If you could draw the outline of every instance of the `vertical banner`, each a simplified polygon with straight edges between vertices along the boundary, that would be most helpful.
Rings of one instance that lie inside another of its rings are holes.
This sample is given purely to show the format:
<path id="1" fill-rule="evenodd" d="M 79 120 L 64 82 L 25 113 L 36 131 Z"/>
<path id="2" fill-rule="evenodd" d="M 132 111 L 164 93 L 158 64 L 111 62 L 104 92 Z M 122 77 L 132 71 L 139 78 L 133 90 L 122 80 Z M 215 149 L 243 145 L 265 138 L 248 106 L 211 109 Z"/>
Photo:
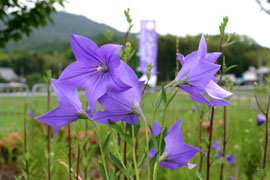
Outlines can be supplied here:
<path id="1" fill-rule="evenodd" d="M 156 86 L 157 76 L 157 52 L 158 48 L 157 39 L 157 34 L 155 28 L 155 21 L 153 20 L 142 20 L 141 23 L 141 28 L 139 36 L 139 50 L 140 64 L 139 68 L 140 72 L 142 72 L 143 75 L 140 80 L 145 80 L 147 79 L 146 74 L 147 68 L 150 63 L 154 66 L 151 72 L 151 77 L 149 81 L 149 85 L 153 87 Z"/>

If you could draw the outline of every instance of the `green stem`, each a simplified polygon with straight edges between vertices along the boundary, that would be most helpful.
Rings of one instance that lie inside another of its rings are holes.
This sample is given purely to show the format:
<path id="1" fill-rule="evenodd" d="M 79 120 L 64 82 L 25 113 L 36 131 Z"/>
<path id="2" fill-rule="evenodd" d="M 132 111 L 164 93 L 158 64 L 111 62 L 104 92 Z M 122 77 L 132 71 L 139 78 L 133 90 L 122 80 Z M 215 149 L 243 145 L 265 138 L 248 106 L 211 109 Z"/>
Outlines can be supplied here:
<path id="1" fill-rule="evenodd" d="M 165 117 L 168 105 L 167 107 L 167 103 L 164 108 L 162 122 L 161 128 L 162 127 L 160 135 L 159 144 L 159 148 L 157 154 L 158 152 L 158 157 L 154 167 L 154 173 L 153 180 L 156 180 L 157 178 L 158 169 L 158 165 L 160 157 L 160 153 L 161 149 L 162 140 L 164 128 L 163 129 L 164 125 Z"/>
<path id="2" fill-rule="evenodd" d="M 148 180 L 152 179 L 150 178 L 151 174 L 150 169 L 150 165 L 149 150 L 149 144 L 148 129 L 148 125 L 147 120 L 143 113 L 141 109 L 140 108 L 140 113 L 139 113 L 142 118 L 143 118 L 145 125 L 145 130 L 146 128 L 145 134 L 146 142 L 147 158 L 147 166 L 148 176 Z"/>
<path id="3" fill-rule="evenodd" d="M 181 84 L 186 84 L 188 83 L 186 79 L 182 79 L 184 80 L 178 81 L 176 80 L 172 81 L 168 84 L 164 86 L 165 89 L 169 87 L 171 87 L 171 89 L 169 93 L 170 94 L 174 88 Z M 159 104 L 161 99 L 162 91 L 159 91 L 159 92 L 156 99 L 154 110 L 153 114 L 153 118 L 152 122 L 153 121 L 155 120 L 158 107 Z"/>
<path id="4" fill-rule="evenodd" d="M 136 148 L 135 144 L 136 142 L 136 138 L 134 136 L 134 126 L 132 126 L 132 134 L 133 146 L 132 150 L 133 156 L 134 165 L 136 174 L 136 180 L 139 180 L 139 174 L 138 170 L 136 156 L 136 152 L 135 154 Z"/>
<path id="5" fill-rule="evenodd" d="M 109 180 L 109 178 L 107 170 L 105 157 L 104 155 L 102 143 L 100 142 L 99 142 L 99 148 L 101 153 L 102 159 L 102 164 L 103 164 L 106 177 L 107 180 Z M 96 134 L 99 140 L 100 141 L 102 140 L 101 139 L 98 133 L 97 134 L 98 130 L 98 129 L 94 121 L 92 121 L 88 116 L 88 119 L 92 122 L 95 127 L 94 131 L 95 131 L 94 133 Z"/>
<path id="6" fill-rule="evenodd" d="M 163 113 L 162 123 L 161 125 L 162 129 L 161 130 L 159 142 L 158 157 L 154 167 L 154 174 L 153 179 L 156 180 L 158 171 L 158 165 L 160 158 L 161 152 L 160 154 L 161 150 L 162 140 L 164 128 L 166 114 L 168 106 L 168 101 L 165 105 Z M 174 89 L 178 84 L 174 84 L 176 85 L 173 85 L 169 92 L 169 96 L 171 95 Z"/>

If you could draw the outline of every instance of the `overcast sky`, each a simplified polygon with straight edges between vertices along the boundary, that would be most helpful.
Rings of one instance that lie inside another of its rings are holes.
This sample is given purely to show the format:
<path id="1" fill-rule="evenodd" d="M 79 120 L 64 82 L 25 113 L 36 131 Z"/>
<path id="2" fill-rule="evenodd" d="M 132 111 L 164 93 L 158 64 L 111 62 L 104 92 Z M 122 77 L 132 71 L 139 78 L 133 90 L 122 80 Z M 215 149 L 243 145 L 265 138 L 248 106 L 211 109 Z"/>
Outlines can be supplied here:
<path id="1" fill-rule="evenodd" d="M 59 7 L 57 9 L 72 13 L 85 16 L 92 20 L 109 25 L 121 31 L 125 31 L 128 27 L 123 11 L 129 7 L 131 12 L 130 13 L 134 23 L 133 32 L 138 32 L 140 28 L 140 20 L 152 19 L 156 20 L 156 24 L 157 32 L 164 35 L 168 33 L 181 36 L 190 35 L 196 35 L 201 33 L 208 34 L 218 34 L 219 32 L 218 26 L 224 16 L 229 16 L 229 23 L 227 27 L 227 32 L 235 32 L 238 34 L 244 34 L 251 37 L 262 46 L 270 47 L 270 16 L 260 10 L 260 8 L 254 0 L 69 0 L 64 9 Z"/>

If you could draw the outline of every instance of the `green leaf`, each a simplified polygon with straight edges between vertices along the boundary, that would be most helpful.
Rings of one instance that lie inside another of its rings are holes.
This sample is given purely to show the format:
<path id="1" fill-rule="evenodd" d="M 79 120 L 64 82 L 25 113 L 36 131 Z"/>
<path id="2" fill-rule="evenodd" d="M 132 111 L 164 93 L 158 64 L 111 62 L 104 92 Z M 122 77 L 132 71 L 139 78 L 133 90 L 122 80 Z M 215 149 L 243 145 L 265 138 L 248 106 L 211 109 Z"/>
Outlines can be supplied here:
<path id="1" fill-rule="evenodd" d="M 238 66 L 237 65 L 233 65 L 227 68 L 226 69 L 225 73 L 229 71 L 229 70 L 234 68 Z"/>
<path id="2" fill-rule="evenodd" d="M 157 152 L 154 157 L 150 160 L 150 169 L 153 169 L 154 166 L 157 158 L 158 152 Z"/>
<path id="3" fill-rule="evenodd" d="M 103 164 L 99 163 L 99 168 L 100 174 L 104 180 L 107 180 L 105 170 Z"/>
<path id="4" fill-rule="evenodd" d="M 111 171 L 109 175 L 110 180 L 117 180 L 116 174 L 115 173 Z"/>
<path id="5" fill-rule="evenodd" d="M 199 180 L 203 180 L 203 178 L 200 172 L 198 170 L 196 171 L 197 177 Z"/>
<path id="6" fill-rule="evenodd" d="M 103 152 L 105 153 L 106 152 L 109 141 L 110 140 L 111 132 L 109 132 L 109 134 L 107 136 L 103 146 Z"/>
<path id="7" fill-rule="evenodd" d="M 143 164 L 147 156 L 147 152 L 144 152 L 144 153 L 141 159 L 138 164 L 138 168 L 140 168 Z"/>
<path id="8" fill-rule="evenodd" d="M 165 105 L 166 103 L 167 105 L 167 98 L 166 91 L 163 84 L 162 87 L 162 99 Z"/>
<path id="9" fill-rule="evenodd" d="M 109 120 L 109 124 L 111 127 L 112 128 L 116 130 L 120 135 L 122 139 L 132 146 L 133 146 L 131 136 L 130 138 L 129 134 L 125 133 L 122 127 L 121 127 L 117 124 Z"/>
<path id="10" fill-rule="evenodd" d="M 178 91 L 176 90 L 172 96 L 170 98 L 168 102 L 168 107 L 169 105 L 176 95 Z"/>
<path id="11" fill-rule="evenodd" d="M 116 164 L 119 169 L 123 169 L 123 167 L 120 160 L 110 152 L 109 151 L 109 155 L 112 161 Z"/>

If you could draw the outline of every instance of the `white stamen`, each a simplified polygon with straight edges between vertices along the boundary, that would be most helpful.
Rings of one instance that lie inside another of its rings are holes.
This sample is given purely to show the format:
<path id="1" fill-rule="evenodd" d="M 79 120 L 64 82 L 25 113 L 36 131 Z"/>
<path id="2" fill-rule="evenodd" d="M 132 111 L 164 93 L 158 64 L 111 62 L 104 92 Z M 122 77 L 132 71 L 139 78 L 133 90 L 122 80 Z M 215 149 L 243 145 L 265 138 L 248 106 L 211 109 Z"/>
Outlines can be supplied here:
<path id="1" fill-rule="evenodd" d="M 97 69 L 97 71 L 104 71 L 104 68 L 102 66 L 98 66 Z"/>

